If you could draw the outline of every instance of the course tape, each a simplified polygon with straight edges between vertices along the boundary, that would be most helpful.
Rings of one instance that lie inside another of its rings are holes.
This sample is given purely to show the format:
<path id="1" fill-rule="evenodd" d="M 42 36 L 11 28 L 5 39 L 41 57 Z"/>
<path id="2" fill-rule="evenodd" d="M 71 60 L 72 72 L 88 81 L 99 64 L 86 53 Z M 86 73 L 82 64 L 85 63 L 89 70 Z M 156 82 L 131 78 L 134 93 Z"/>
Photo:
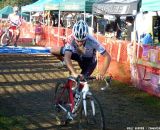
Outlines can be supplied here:
<path id="1" fill-rule="evenodd" d="M 17 47 L 11 46 L 7 46 L 5 47 L 0 47 L 0 54 L 52 54 L 50 52 L 50 48 L 42 47 L 23 47 L 19 46 Z"/>

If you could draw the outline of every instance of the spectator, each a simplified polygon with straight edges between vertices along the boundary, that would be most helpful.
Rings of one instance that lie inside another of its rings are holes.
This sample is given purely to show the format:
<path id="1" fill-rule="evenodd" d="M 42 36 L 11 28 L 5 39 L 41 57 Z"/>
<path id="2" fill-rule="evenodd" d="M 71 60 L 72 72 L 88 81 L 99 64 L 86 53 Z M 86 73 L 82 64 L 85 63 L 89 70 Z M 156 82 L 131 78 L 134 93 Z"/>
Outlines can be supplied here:
<path id="1" fill-rule="evenodd" d="M 126 19 L 126 23 L 127 33 L 127 40 L 130 41 L 131 41 L 131 34 L 133 30 L 133 24 L 134 20 L 132 16 L 128 16 Z"/>
<path id="2" fill-rule="evenodd" d="M 35 28 L 35 44 L 36 44 L 41 40 L 42 32 L 43 34 L 43 29 L 40 22 L 38 21 L 36 21 Z"/>
<path id="3" fill-rule="evenodd" d="M 117 39 L 121 39 L 122 38 L 121 33 L 122 33 L 121 26 L 121 21 L 120 16 L 117 16 L 115 21 L 115 25 L 116 37 Z"/>
<path id="4" fill-rule="evenodd" d="M 94 16 L 93 26 L 94 32 L 95 34 L 97 31 L 97 25 L 98 21 L 96 16 Z"/>

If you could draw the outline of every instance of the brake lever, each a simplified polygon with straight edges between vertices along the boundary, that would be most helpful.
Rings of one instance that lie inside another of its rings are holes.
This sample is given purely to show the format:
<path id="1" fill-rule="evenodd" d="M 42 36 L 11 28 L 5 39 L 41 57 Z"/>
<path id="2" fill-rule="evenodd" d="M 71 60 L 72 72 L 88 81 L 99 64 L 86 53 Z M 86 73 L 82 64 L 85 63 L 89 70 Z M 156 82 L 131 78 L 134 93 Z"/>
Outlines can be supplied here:
<path id="1" fill-rule="evenodd" d="M 111 85 L 112 77 L 111 75 L 108 79 L 104 79 L 105 83 L 105 86 L 101 87 L 101 90 L 104 91 L 108 89 L 111 89 Z"/>

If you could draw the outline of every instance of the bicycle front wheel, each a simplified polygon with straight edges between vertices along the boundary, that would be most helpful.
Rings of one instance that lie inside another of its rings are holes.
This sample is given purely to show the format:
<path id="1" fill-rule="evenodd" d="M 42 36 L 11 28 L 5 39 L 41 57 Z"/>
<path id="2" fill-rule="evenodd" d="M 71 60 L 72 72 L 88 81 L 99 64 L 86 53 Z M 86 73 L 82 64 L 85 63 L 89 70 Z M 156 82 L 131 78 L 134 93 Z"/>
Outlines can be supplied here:
<path id="1" fill-rule="evenodd" d="M 101 106 L 98 100 L 95 96 L 91 95 L 92 96 L 88 95 L 87 94 L 86 102 L 87 114 L 86 116 L 83 108 L 82 106 L 79 119 L 79 129 L 82 130 L 105 130 L 105 120 L 103 111 Z M 91 100 L 92 101 L 94 102 L 95 114 L 93 108 L 91 104 Z"/>
<path id="2" fill-rule="evenodd" d="M 11 40 L 11 38 L 7 36 L 7 33 L 3 33 L 5 34 L 2 34 L 1 38 L 1 42 L 0 40 L 2 46 L 6 46 L 10 44 Z"/>
<path id="3" fill-rule="evenodd" d="M 64 82 L 59 82 L 61 83 L 57 83 L 55 87 L 54 100 L 54 108 L 55 114 L 57 125 L 61 125 L 62 121 L 64 121 L 67 115 L 67 112 L 65 111 L 70 111 L 69 108 L 70 110 L 69 101 L 69 92 L 67 88 L 64 88 L 65 84 Z"/>

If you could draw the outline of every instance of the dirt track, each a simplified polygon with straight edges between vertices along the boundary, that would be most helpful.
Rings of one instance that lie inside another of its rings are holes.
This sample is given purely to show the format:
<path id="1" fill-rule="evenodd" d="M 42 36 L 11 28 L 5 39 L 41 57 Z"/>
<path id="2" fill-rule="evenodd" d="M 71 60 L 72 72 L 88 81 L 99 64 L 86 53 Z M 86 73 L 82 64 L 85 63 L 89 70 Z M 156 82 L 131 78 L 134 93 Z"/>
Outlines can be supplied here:
<path id="1" fill-rule="evenodd" d="M 4 115 L 11 118 L 18 116 L 23 117 L 25 120 L 20 123 L 23 123 L 24 129 L 31 130 L 44 130 L 73 129 L 71 126 L 60 128 L 55 125 L 55 119 L 51 104 L 54 87 L 56 81 L 65 78 L 68 74 L 67 70 L 63 68 L 60 69 L 53 67 L 52 63 L 58 62 L 55 57 L 47 56 L 21 55 L 0 55 L 0 112 L 3 112 L 3 116 Z M 95 83 L 95 88 L 92 88 L 100 100 L 103 107 L 105 113 L 107 129 L 110 130 L 126 130 L 133 127 L 135 129 L 139 127 L 144 127 L 145 130 L 149 130 L 150 126 L 152 128 L 158 127 L 160 130 L 160 105 L 157 107 L 146 102 L 148 98 L 148 100 L 152 97 L 132 87 L 120 86 L 117 82 L 113 82 L 113 86 L 111 90 L 104 92 L 99 91 L 99 89 Z M 158 99 L 154 98 L 153 101 Z M 158 103 L 160 104 L 160 99 Z"/>

